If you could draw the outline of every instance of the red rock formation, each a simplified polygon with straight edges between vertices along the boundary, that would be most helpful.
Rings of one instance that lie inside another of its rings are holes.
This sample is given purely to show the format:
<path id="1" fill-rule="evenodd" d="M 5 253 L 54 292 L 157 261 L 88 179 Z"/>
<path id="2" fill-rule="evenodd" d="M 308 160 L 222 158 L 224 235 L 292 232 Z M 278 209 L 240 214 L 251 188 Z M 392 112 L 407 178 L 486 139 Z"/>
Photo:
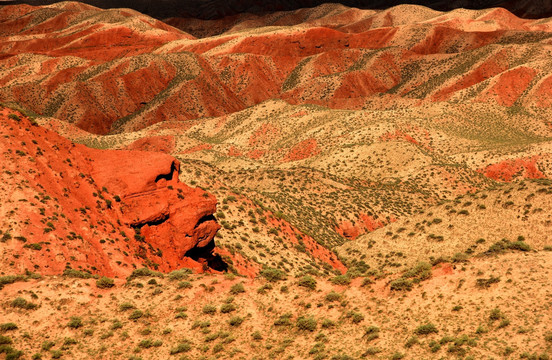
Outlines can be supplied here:
<path id="1" fill-rule="evenodd" d="M 0 271 L 37 270 L 45 274 L 61 273 L 67 266 L 109 276 L 124 276 L 137 267 L 148 266 L 163 271 L 169 271 L 186 266 L 205 270 L 215 257 L 212 253 L 214 245 L 213 239 L 219 227 L 213 216 L 216 209 L 216 199 L 202 190 L 189 187 L 178 180 L 179 164 L 173 157 L 160 153 L 119 150 L 98 150 L 75 144 L 44 128 L 32 125 L 29 119 L 17 112 L 4 108 L 0 114 L 0 130 L 3 140 L 0 144 L 1 161 L 0 216 L 0 230 L 5 234 Z"/>
<path id="2" fill-rule="evenodd" d="M 530 158 L 523 158 L 511 160 L 507 160 L 494 164 L 492 164 L 483 169 L 479 170 L 481 172 L 486 176 L 495 180 L 510 182 L 516 177 L 520 176 L 524 178 L 533 179 L 545 178 L 546 177 L 538 168 L 537 163 L 540 157 L 534 156 Z"/>

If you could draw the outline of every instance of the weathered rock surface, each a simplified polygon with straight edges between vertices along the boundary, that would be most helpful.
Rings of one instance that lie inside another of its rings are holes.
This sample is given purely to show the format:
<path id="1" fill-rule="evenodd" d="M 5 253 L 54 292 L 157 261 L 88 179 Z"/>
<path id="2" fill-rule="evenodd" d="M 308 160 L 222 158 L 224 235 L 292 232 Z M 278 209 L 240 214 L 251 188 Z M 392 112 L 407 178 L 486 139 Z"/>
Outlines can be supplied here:
<path id="1" fill-rule="evenodd" d="M 70 267 L 110 276 L 122 276 L 144 265 L 168 272 L 185 266 L 203 270 L 209 268 L 208 259 L 213 259 L 214 237 L 219 227 L 213 216 L 216 209 L 216 199 L 202 190 L 190 187 L 178 181 L 179 163 L 173 157 L 161 153 L 119 150 L 97 150 L 73 143 L 46 129 L 32 125 L 31 121 L 20 113 L 5 108 L 0 112 L 2 141 L 0 145 L 1 161 L 0 213 L 1 247 L 0 270 L 39 270 L 44 274 L 57 274 Z"/>

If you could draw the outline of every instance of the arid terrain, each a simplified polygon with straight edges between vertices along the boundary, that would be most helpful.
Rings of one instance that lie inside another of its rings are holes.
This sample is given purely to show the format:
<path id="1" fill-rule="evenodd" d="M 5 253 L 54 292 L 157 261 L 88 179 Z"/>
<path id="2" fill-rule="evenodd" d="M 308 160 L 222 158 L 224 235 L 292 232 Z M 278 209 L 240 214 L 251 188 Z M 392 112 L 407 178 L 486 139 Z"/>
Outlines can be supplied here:
<path id="1" fill-rule="evenodd" d="M 173 17 L 158 20 L 130 9 L 101 9 L 74 1 L 44 6 L 0 5 L 0 358 L 13 359 L 380 359 L 548 359 L 552 354 L 552 18 L 522 19 L 502 8 L 440 12 L 420 6 L 402 5 L 385 10 L 362 10 L 335 4 L 259 15 L 241 14 L 214 20 Z"/>

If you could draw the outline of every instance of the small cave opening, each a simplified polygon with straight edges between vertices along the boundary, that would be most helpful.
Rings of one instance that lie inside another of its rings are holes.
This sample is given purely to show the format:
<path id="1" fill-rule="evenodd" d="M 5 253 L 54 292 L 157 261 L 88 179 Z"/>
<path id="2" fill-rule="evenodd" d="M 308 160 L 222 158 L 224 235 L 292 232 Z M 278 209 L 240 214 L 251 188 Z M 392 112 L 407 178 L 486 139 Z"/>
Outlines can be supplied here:
<path id="1" fill-rule="evenodd" d="M 189 257 L 198 262 L 202 264 L 206 269 L 210 268 L 217 271 L 224 272 L 228 271 L 228 265 L 224 261 L 220 255 L 212 253 L 215 247 L 215 242 L 211 241 L 208 245 L 202 248 L 194 248 L 186 252 L 185 256 Z"/>
<path id="2" fill-rule="evenodd" d="M 177 176 L 178 174 L 178 169 L 176 163 L 173 161 L 171 165 L 171 167 L 169 173 L 165 174 L 160 174 L 156 177 L 155 182 L 158 182 L 162 179 L 164 179 L 168 182 L 172 181 L 176 174 Z"/>

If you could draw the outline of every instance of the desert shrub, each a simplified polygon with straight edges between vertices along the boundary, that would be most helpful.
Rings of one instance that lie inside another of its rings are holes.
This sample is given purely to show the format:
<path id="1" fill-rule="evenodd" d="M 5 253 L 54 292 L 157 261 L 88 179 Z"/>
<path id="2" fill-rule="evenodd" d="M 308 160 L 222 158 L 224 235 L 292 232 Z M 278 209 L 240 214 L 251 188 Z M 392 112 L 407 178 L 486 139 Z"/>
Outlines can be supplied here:
<path id="1" fill-rule="evenodd" d="M 489 276 L 491 277 L 487 279 L 483 278 L 480 278 L 476 280 L 476 286 L 483 289 L 489 288 L 492 284 L 500 282 L 500 278 L 499 277 Z"/>
<path id="2" fill-rule="evenodd" d="M 124 302 L 119 305 L 119 310 L 124 312 L 125 311 L 130 310 L 136 308 L 134 307 L 136 306 L 129 302 Z"/>
<path id="3" fill-rule="evenodd" d="M 180 270 L 175 270 L 168 274 L 168 276 L 169 280 L 173 281 L 182 280 L 188 278 L 188 277 L 191 272 L 191 270 L 189 269 L 178 269 Z"/>
<path id="4" fill-rule="evenodd" d="M 205 314 L 209 314 L 210 315 L 215 314 L 217 310 L 216 306 L 215 306 L 211 304 L 207 304 L 202 308 L 202 312 Z"/>
<path id="5" fill-rule="evenodd" d="M 406 355 L 398 352 L 394 353 L 390 358 L 392 360 L 399 360 L 404 358 L 405 356 Z"/>
<path id="6" fill-rule="evenodd" d="M 12 339 L 11 338 L 6 336 L 0 335 L 0 345 L 9 345 L 13 343 Z"/>
<path id="7" fill-rule="evenodd" d="M 288 313 L 281 315 L 279 318 L 274 321 L 274 325 L 277 326 L 289 326 L 292 324 L 291 321 L 292 314 L 291 313 Z"/>
<path id="8" fill-rule="evenodd" d="M 228 320 L 229 325 L 234 326 L 239 326 L 243 323 L 244 319 L 243 317 L 235 316 L 231 318 L 230 318 L 229 322 Z"/>
<path id="9" fill-rule="evenodd" d="M 335 322 L 329 319 L 323 319 L 321 323 L 321 327 L 324 328 L 331 328 L 335 326 L 336 324 Z"/>
<path id="10" fill-rule="evenodd" d="M 96 281 L 96 286 L 101 289 L 106 289 L 110 288 L 114 286 L 114 280 L 104 276 L 105 277 L 102 277 Z"/>
<path id="11" fill-rule="evenodd" d="M 0 289 L 1 289 L 6 285 L 14 283 L 19 281 L 23 281 L 25 280 L 25 276 L 23 275 L 6 275 L 4 276 L 0 276 Z"/>
<path id="12" fill-rule="evenodd" d="M 547 333 L 544 338 L 546 342 L 551 343 L 552 343 L 552 333 Z"/>
<path id="13" fill-rule="evenodd" d="M 492 309 L 489 316 L 489 320 L 491 321 L 495 321 L 503 318 L 503 315 L 499 308 L 495 308 L 493 309 Z"/>
<path id="14" fill-rule="evenodd" d="M 347 275 L 339 275 L 334 277 L 330 280 L 333 284 L 340 285 L 349 285 L 351 281 L 350 277 Z"/>
<path id="15" fill-rule="evenodd" d="M 165 276 L 160 272 L 154 271 L 148 268 L 143 268 L 135 269 L 127 279 L 127 281 L 130 281 L 136 278 L 147 277 L 155 277 L 162 278 Z"/>
<path id="16" fill-rule="evenodd" d="M 311 276 L 307 275 L 302 277 L 298 280 L 298 285 L 302 287 L 304 287 L 311 290 L 315 290 L 317 285 L 317 281 Z"/>
<path id="17" fill-rule="evenodd" d="M 379 334 L 380 330 L 379 327 L 375 326 L 370 326 L 366 328 L 365 327 L 365 332 L 363 336 L 363 339 L 367 342 L 369 342 L 378 338 L 379 338 Z"/>
<path id="18" fill-rule="evenodd" d="M 193 286 L 190 282 L 186 281 L 182 281 L 184 282 L 179 282 L 177 286 L 180 289 L 188 289 L 193 287 Z"/>
<path id="19" fill-rule="evenodd" d="M 54 342 L 50 341 L 44 341 L 41 346 L 41 349 L 45 351 L 49 351 L 55 344 Z"/>
<path id="20" fill-rule="evenodd" d="M 15 323 L 9 322 L 11 323 L 4 323 L 0 325 L 0 331 L 4 332 L 13 330 L 17 330 L 18 328 L 18 327 Z"/>
<path id="21" fill-rule="evenodd" d="M 411 290 L 413 285 L 412 280 L 403 278 L 399 278 L 390 282 L 390 289 L 393 291 L 409 291 Z"/>
<path id="22" fill-rule="evenodd" d="M 8 115 L 8 118 L 16 121 L 19 122 L 21 121 L 21 118 L 17 115 L 12 113 Z"/>
<path id="23" fill-rule="evenodd" d="M 79 317 L 73 316 L 75 317 L 71 317 L 70 320 L 67 325 L 70 328 L 76 329 L 79 328 L 83 326 L 83 322 L 81 318 Z"/>
<path id="24" fill-rule="evenodd" d="M 138 310 L 134 310 L 129 316 L 129 320 L 136 320 L 142 317 L 145 314 L 142 311 L 137 309 Z"/>
<path id="25" fill-rule="evenodd" d="M 405 344 L 405 345 L 406 348 L 410 348 L 414 346 L 415 345 L 420 343 L 419 339 L 415 336 L 413 336 L 409 338 Z"/>
<path id="26" fill-rule="evenodd" d="M 311 316 L 307 317 L 299 317 L 297 320 L 296 325 L 299 330 L 310 331 L 312 332 L 316 330 L 317 326 L 317 321 Z"/>
<path id="27" fill-rule="evenodd" d="M 190 351 L 191 349 L 191 345 L 189 341 L 184 341 L 180 343 L 175 347 L 170 350 L 170 354 L 173 355 L 174 355 Z"/>
<path id="28" fill-rule="evenodd" d="M 260 272 L 260 276 L 264 277 L 266 279 L 271 282 L 275 282 L 279 281 L 284 280 L 287 278 L 286 273 L 281 270 L 272 268 L 265 268 Z"/>
<path id="29" fill-rule="evenodd" d="M 253 340 L 257 340 L 258 341 L 263 339 L 263 337 L 261 333 L 259 332 L 261 331 L 256 331 L 251 334 L 251 335 L 253 339 Z"/>
<path id="30" fill-rule="evenodd" d="M 88 279 L 94 277 L 92 276 L 95 276 L 90 273 L 83 271 L 72 269 L 65 269 L 63 273 L 63 276 L 71 278 L 73 278 Z"/>
<path id="31" fill-rule="evenodd" d="M 364 315 L 358 312 L 353 311 L 349 311 L 347 314 L 347 317 L 351 319 L 352 322 L 356 324 L 359 323 L 364 320 Z"/>
<path id="32" fill-rule="evenodd" d="M 232 286 L 230 290 L 230 293 L 234 295 L 235 295 L 246 292 L 245 291 L 245 289 L 243 283 L 240 282 L 233 285 Z"/>
<path id="33" fill-rule="evenodd" d="M 12 301 L 10 305 L 13 307 L 22 309 L 31 310 L 35 309 L 39 306 L 38 305 L 28 301 L 22 297 L 18 297 Z"/>
<path id="34" fill-rule="evenodd" d="M 226 303 L 228 304 L 223 304 L 220 309 L 220 312 L 223 313 L 229 313 L 236 310 L 236 305 L 231 303 Z"/>
<path id="35" fill-rule="evenodd" d="M 431 323 L 427 323 L 419 326 L 414 330 L 414 333 L 418 335 L 427 335 L 432 333 L 436 333 L 439 331 L 438 330 L 435 325 Z"/>
<path id="36" fill-rule="evenodd" d="M 326 295 L 325 300 L 329 302 L 332 302 L 339 301 L 342 299 L 343 295 L 334 291 L 332 291 Z"/>
<path id="37" fill-rule="evenodd" d="M 429 263 L 424 262 L 420 262 L 412 269 L 404 273 L 403 277 L 406 278 L 412 278 L 414 283 L 415 282 L 419 282 L 430 278 L 431 277 L 431 273 L 432 267 Z"/>

